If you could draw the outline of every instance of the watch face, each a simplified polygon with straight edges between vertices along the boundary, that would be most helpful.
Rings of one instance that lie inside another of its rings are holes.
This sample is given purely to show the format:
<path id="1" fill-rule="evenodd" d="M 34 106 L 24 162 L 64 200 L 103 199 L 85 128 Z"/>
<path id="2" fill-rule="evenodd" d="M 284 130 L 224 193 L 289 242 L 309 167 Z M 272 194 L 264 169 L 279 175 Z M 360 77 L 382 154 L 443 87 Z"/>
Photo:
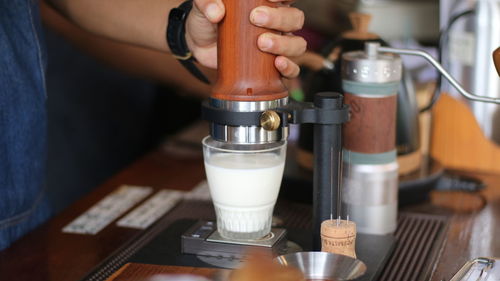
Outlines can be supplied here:
<path id="1" fill-rule="evenodd" d="M 175 8 L 171 10 L 170 15 L 170 20 L 182 21 L 184 18 L 186 14 L 186 12 L 180 9 L 176 8 Z"/>

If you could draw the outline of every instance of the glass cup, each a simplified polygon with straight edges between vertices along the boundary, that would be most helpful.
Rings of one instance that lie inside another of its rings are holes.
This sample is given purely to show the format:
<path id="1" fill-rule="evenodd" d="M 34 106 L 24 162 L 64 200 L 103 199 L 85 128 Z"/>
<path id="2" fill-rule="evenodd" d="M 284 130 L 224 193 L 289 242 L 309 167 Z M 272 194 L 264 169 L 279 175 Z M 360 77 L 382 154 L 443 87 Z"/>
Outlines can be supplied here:
<path id="1" fill-rule="evenodd" d="M 237 240 L 255 240 L 267 235 L 271 230 L 272 215 L 279 191 L 283 174 L 286 154 L 286 141 L 267 144 L 231 144 L 217 141 L 208 136 L 202 140 L 203 145 L 205 169 L 211 196 L 215 207 L 218 231 L 222 237 Z"/>

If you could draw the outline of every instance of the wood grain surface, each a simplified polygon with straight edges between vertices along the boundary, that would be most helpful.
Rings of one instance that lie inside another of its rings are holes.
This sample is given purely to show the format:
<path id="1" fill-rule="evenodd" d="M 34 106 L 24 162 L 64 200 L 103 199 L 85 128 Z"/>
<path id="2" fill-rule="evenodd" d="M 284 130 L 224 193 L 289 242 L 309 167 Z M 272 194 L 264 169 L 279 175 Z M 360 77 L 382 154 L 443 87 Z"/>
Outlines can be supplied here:
<path id="1" fill-rule="evenodd" d="M 274 66 L 275 55 L 263 52 L 258 49 L 257 40 L 259 35 L 270 30 L 254 26 L 250 22 L 250 13 L 253 8 L 264 5 L 269 6 L 275 6 L 278 4 L 265 0 L 247 0 L 243 1 L 235 0 L 224 0 L 227 14 L 219 26 L 218 49 L 218 79 L 212 91 L 212 97 L 217 99 L 226 100 L 249 101 L 272 100 L 283 98 L 288 95 L 287 90 L 281 80 L 280 74 Z"/>
<path id="2" fill-rule="evenodd" d="M 374 154 L 387 152 L 396 149 L 396 113 L 397 95 L 380 98 L 364 98 L 352 94 L 346 93 L 344 96 L 346 104 L 350 105 L 351 115 L 351 120 L 344 125 L 343 134 L 344 139 L 343 142 L 345 148 L 353 152 Z"/>
<path id="3" fill-rule="evenodd" d="M 362 40 L 370 40 L 379 39 L 379 35 L 369 32 L 369 28 L 372 17 L 370 14 L 358 13 L 349 13 L 349 18 L 353 29 L 342 34 L 342 37 L 347 39 Z"/>
<path id="4" fill-rule="evenodd" d="M 456 169 L 500 173 L 500 147 L 485 136 L 481 130 L 474 116 L 466 104 L 444 93 L 434 107 L 433 114 L 431 141 L 431 155 L 446 167 Z"/>
<path id="5" fill-rule="evenodd" d="M 165 266 L 144 264 L 132 263 L 128 263 L 121 268 L 106 281 L 133 281 L 142 280 L 146 281 L 150 278 L 157 275 L 168 275 L 187 274 L 200 276 L 208 278 L 212 278 L 219 270 L 211 268 L 196 268 L 192 267 L 172 266 Z"/>
<path id="6" fill-rule="evenodd" d="M 487 186 L 480 194 L 486 201 L 486 206 L 471 213 L 448 211 L 451 215 L 451 220 L 443 250 L 433 272 L 431 280 L 435 281 L 450 280 L 453 275 L 469 260 L 479 257 L 500 257 L 500 243 L 498 239 L 500 236 L 500 174 L 485 174 L 459 172 L 462 174 L 479 178 L 485 182 Z M 421 211 L 428 212 L 439 212 L 443 213 L 447 211 L 432 205 L 423 205 L 419 207 Z"/>
<path id="7" fill-rule="evenodd" d="M 5 250 L 0 252 L 0 280 L 31 281 L 60 281 L 79 280 L 114 251 L 134 236 L 139 234 L 140 230 L 118 227 L 114 222 L 96 235 L 84 235 L 61 233 L 62 228 L 97 202 L 123 184 L 153 187 L 155 190 L 164 189 L 190 190 L 205 178 L 202 162 L 201 149 L 196 156 L 182 156 L 158 150 L 147 155 L 100 186 L 59 215 L 21 239 Z"/>

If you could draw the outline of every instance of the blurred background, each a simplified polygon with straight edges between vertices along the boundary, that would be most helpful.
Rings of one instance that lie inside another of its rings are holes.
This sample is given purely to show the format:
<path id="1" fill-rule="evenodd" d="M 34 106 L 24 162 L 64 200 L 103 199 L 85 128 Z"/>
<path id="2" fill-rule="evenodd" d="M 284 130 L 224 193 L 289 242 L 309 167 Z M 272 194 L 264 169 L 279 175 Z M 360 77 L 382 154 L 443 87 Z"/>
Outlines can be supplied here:
<path id="1" fill-rule="evenodd" d="M 199 119 L 200 103 L 210 93 L 210 88 L 195 79 L 170 55 L 109 41 L 90 34 L 71 24 L 46 5 L 42 5 L 41 9 L 45 30 L 49 64 L 47 76 L 49 129 L 49 147 L 47 188 L 54 211 L 58 212 L 140 157 L 158 147 L 165 139 Z M 298 0 L 294 5 L 305 11 L 307 24 L 299 33 L 307 39 L 309 51 L 325 56 L 337 46 L 345 32 L 353 29 L 349 16 L 353 11 L 372 15 L 367 28 L 369 32 L 378 36 L 387 44 L 397 47 L 425 49 L 437 57 L 440 40 L 440 30 L 447 26 L 450 17 L 472 7 L 476 1 L 458 0 Z M 405 58 L 404 62 L 411 90 L 415 92 L 419 107 L 414 110 L 419 119 L 415 134 L 409 133 L 414 138 L 419 138 L 416 149 L 426 156 L 432 149 L 430 142 L 436 142 L 429 115 L 418 114 L 418 109 L 424 107 L 435 92 L 437 76 L 423 60 Z M 307 100 L 311 77 L 319 72 L 304 66 L 300 80 L 289 81 L 292 96 L 297 99 Z M 434 156 L 452 166 L 461 166 L 439 155 L 440 151 L 435 151 Z M 215 74 L 213 70 L 203 69 L 211 78 L 215 82 Z M 468 27 L 456 26 L 459 34 Z"/>

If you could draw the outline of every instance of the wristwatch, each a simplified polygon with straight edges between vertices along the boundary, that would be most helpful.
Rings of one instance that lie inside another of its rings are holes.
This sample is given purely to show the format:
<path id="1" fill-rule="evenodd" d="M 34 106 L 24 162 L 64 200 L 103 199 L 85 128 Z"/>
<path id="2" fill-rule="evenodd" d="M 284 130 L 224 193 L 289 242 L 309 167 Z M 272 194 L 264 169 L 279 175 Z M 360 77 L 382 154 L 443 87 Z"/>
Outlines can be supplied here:
<path id="1" fill-rule="evenodd" d="M 178 7 L 170 10 L 166 35 L 167 42 L 172 54 L 190 73 L 203 82 L 210 85 L 210 82 L 206 76 L 199 70 L 195 64 L 196 60 L 186 44 L 185 33 L 186 31 L 185 26 L 186 20 L 193 6 L 192 0 L 187 0 Z"/>

